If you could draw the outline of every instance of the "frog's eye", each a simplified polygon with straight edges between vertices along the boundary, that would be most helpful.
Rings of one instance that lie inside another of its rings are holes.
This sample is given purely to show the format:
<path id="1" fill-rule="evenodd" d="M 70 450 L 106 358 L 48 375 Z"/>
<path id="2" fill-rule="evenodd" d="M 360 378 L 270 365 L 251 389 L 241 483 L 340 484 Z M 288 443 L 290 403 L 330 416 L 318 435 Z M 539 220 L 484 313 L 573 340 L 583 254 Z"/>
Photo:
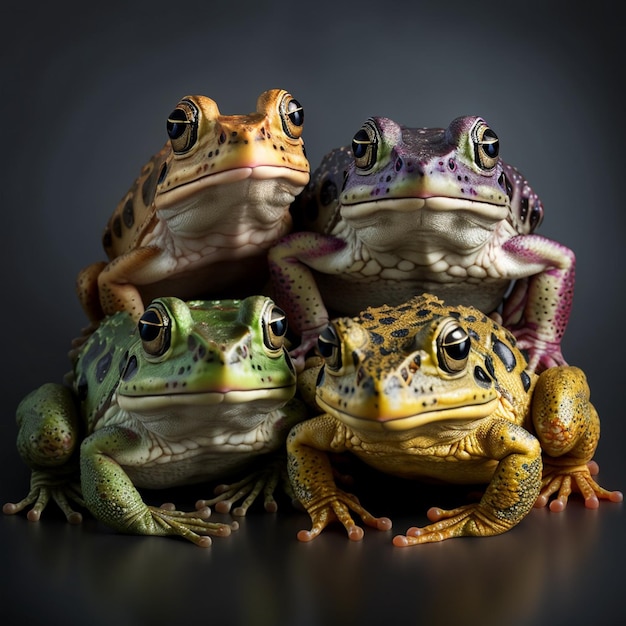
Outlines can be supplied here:
<path id="1" fill-rule="evenodd" d="M 304 110 L 301 104 L 288 93 L 282 99 L 280 105 L 280 113 L 284 132 L 292 139 L 299 139 L 302 135 L 304 120 Z"/>
<path id="2" fill-rule="evenodd" d="M 324 359 L 326 365 L 330 370 L 339 371 L 342 366 L 341 343 L 337 333 L 332 324 L 329 324 L 320 334 L 318 338 L 317 346 L 319 353 Z"/>
<path id="3" fill-rule="evenodd" d="M 482 170 L 489 171 L 496 167 L 498 162 L 499 150 L 499 140 L 495 132 L 483 121 L 479 120 L 472 129 L 471 136 L 474 147 L 474 158 L 475 162 Z"/>
<path id="4" fill-rule="evenodd" d="M 373 121 L 368 120 L 354 136 L 352 142 L 352 148 L 355 164 L 358 169 L 367 171 L 376 165 L 379 139 L 378 131 Z"/>
<path id="5" fill-rule="evenodd" d="M 457 321 L 452 318 L 444 322 L 436 339 L 437 349 L 437 356 L 439 367 L 445 372 L 449 374 L 456 374 L 461 372 L 465 369 L 470 352 L 471 342 L 469 335 L 463 327 L 459 325 Z"/>
<path id="6" fill-rule="evenodd" d="M 263 327 L 263 333 L 264 343 L 267 348 L 272 351 L 281 350 L 284 344 L 285 338 L 287 331 L 287 320 L 285 312 L 276 305 L 271 305 L 264 314 L 262 323 Z"/>
<path id="7" fill-rule="evenodd" d="M 195 144 L 197 139 L 198 123 L 198 110 L 194 103 L 184 98 L 177 106 L 168 117 L 167 122 L 167 131 L 174 154 L 183 154 L 189 151 Z"/>
<path id="8" fill-rule="evenodd" d="M 171 336 L 171 329 L 170 318 L 164 309 L 156 304 L 152 304 L 146 309 L 138 322 L 138 330 L 143 346 L 145 352 L 151 356 L 161 356 L 169 349 Z"/>

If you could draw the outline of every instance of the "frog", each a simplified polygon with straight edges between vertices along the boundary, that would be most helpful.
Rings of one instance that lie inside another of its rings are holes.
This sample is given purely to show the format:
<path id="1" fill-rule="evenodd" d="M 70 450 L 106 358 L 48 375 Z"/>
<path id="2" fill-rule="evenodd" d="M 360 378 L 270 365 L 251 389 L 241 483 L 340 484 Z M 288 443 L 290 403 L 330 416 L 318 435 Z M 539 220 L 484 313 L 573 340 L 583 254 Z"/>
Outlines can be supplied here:
<path id="1" fill-rule="evenodd" d="M 202 298 L 241 298 L 261 291 L 267 272 L 265 260 L 266 249 L 292 229 L 290 205 L 309 180 L 310 169 L 303 142 L 304 108 L 294 97 L 283 89 L 271 89 L 258 96 L 256 112 L 246 115 L 223 115 L 214 99 L 201 95 L 184 96 L 167 118 L 167 142 L 143 167 L 132 186 L 116 207 L 103 233 L 102 242 L 108 260 L 92 263 L 79 272 L 76 282 L 78 297 L 93 329 L 104 316 L 126 309 L 137 322 L 147 303 L 159 296 L 175 296 L 183 299 Z"/>
<path id="2" fill-rule="evenodd" d="M 430 292 L 450 303 L 474 306 L 498 319 L 515 334 L 521 346 L 529 352 L 530 367 L 536 371 L 566 363 L 560 345 L 571 311 L 575 278 L 575 253 L 567 247 L 535 232 L 544 218 L 543 202 L 521 173 L 500 158 L 500 141 L 494 130 L 479 115 L 455 118 L 446 128 L 412 128 L 383 117 L 369 117 L 354 136 L 351 145 L 334 149 L 324 157 L 292 209 L 298 224 L 298 229 L 282 238 L 268 253 L 275 301 L 287 312 L 290 326 L 302 340 L 291 352 L 299 369 L 332 315 L 354 315 L 369 305 L 398 305 L 414 295 Z"/>
<path id="3" fill-rule="evenodd" d="M 432 294 L 420 294 L 397 306 L 368 307 L 357 316 L 334 318 L 317 338 L 322 362 L 316 385 L 316 400 L 321 413 L 292 427 L 287 440 L 289 474 L 294 493 L 311 518 L 312 528 L 298 532 L 298 539 L 308 543 L 333 521 L 342 523 L 350 540 L 362 540 L 365 531 L 351 517 L 355 512 L 367 526 L 386 532 L 392 528 L 390 517 L 376 517 L 362 505 L 356 495 L 337 487 L 329 455 L 349 454 L 379 473 L 414 482 L 463 485 L 468 489 L 481 486 L 480 499 L 449 510 L 433 506 L 427 513 L 430 524 L 412 527 L 392 539 L 393 545 L 400 547 L 437 542 L 456 537 L 487 537 L 507 532 L 518 524 L 534 506 L 563 511 L 572 492 L 580 492 L 588 509 L 598 508 L 600 500 L 622 502 L 622 492 L 605 490 L 594 479 L 594 455 L 599 441 L 600 423 L 583 369 L 570 365 L 553 366 L 538 374 L 528 367 L 527 358 L 510 331 L 473 306 L 449 305 Z"/>
<path id="4" fill-rule="evenodd" d="M 26 517 L 37 522 L 50 499 L 54 500 L 70 523 L 81 523 L 83 515 L 72 506 L 84 506 L 98 520 L 119 533 L 182 537 L 203 548 L 212 545 L 211 537 L 226 537 L 239 527 L 236 519 L 229 523 L 209 521 L 213 501 L 226 506 L 245 496 L 242 514 L 264 488 L 266 509 L 275 510 L 276 471 L 285 467 L 284 443 L 290 427 L 305 416 L 304 405 L 295 397 L 296 372 L 285 345 L 285 315 L 269 297 L 258 295 L 240 299 L 184 301 L 175 297 L 158 298 L 149 303 L 137 324 L 126 310 L 107 317 L 78 351 L 71 375 L 66 384 L 46 383 L 26 396 L 17 408 L 19 454 L 32 470 L 31 490 L 21 502 L 4 504 L 4 514 L 15 514 L 33 504 Z M 156 507 L 145 503 L 139 489 L 166 489 L 241 475 L 245 477 L 209 500 L 198 499 L 195 510 L 182 512 L 169 503 Z"/>

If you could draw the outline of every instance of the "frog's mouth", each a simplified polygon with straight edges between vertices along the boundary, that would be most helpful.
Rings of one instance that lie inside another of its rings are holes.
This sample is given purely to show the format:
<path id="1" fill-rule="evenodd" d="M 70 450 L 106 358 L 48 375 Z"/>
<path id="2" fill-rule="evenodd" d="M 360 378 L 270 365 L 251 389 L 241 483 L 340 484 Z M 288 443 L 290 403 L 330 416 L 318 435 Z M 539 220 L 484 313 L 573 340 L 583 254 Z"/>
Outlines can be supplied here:
<path id="1" fill-rule="evenodd" d="M 287 401 L 292 398 L 295 392 L 295 385 L 268 389 L 232 390 L 190 393 L 179 393 L 140 395 L 124 395 L 118 391 L 117 402 L 120 408 L 129 412 L 138 413 L 155 411 L 167 408 L 173 409 L 177 408 L 211 406 L 221 404 L 233 404 L 249 405 L 249 403 L 274 405 L 278 402 Z"/>
<path id="2" fill-rule="evenodd" d="M 215 187 L 220 187 L 220 191 L 226 193 L 221 187 L 244 181 L 273 181 L 278 185 L 282 186 L 295 196 L 302 190 L 309 180 L 310 176 L 308 172 L 282 166 L 258 165 L 257 166 L 243 167 L 206 175 L 188 182 L 182 182 L 167 189 L 159 189 L 155 199 L 156 211 L 165 211 L 172 208 L 177 209 L 181 204 L 185 204 L 187 200 Z"/>
<path id="3" fill-rule="evenodd" d="M 355 222 L 372 218 L 383 211 L 391 211 L 401 213 L 408 213 L 421 210 L 444 212 L 455 211 L 459 212 L 465 211 L 489 222 L 496 222 L 507 218 L 510 210 L 506 197 L 502 202 L 489 202 L 442 196 L 433 196 L 425 198 L 410 197 L 406 198 L 391 198 L 353 203 L 341 204 L 341 214 L 346 221 Z"/>
<path id="4" fill-rule="evenodd" d="M 383 410 L 367 415 L 358 415 L 354 413 L 349 413 L 325 402 L 317 395 L 316 400 L 321 408 L 347 425 L 357 430 L 407 431 L 412 430 L 438 422 L 449 420 L 460 421 L 471 421 L 481 419 L 492 415 L 497 409 L 499 401 L 497 396 L 476 404 L 457 406 L 447 406 L 436 409 L 431 408 L 418 412 L 402 414 L 387 412 Z"/>

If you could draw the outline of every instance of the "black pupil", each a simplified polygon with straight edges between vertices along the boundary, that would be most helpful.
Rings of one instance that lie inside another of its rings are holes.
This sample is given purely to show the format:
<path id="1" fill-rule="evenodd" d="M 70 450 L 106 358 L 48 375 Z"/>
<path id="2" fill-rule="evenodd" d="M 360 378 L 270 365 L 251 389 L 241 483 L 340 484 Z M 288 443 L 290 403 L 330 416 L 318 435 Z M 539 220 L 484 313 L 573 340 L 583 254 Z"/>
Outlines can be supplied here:
<path id="1" fill-rule="evenodd" d="M 287 114 L 291 121 L 294 125 L 299 127 L 303 125 L 304 121 L 304 112 L 302 107 L 298 101 L 293 98 L 289 103 L 287 107 Z"/>
<path id="2" fill-rule="evenodd" d="M 353 139 L 352 146 L 353 153 L 355 158 L 361 158 L 366 155 L 368 146 L 371 142 L 369 136 L 365 130 L 361 129 L 355 134 Z"/>
<path id="3" fill-rule="evenodd" d="M 138 324 L 139 333 L 142 340 L 148 342 L 154 341 L 159 335 L 163 327 L 163 323 L 161 317 L 155 311 L 147 310 L 142 316 Z"/>
<path id="4" fill-rule="evenodd" d="M 499 150 L 499 141 L 497 136 L 494 131 L 490 129 L 486 129 L 483 136 L 483 147 L 486 153 L 489 157 L 494 158 L 498 156 Z"/>
<path id="5" fill-rule="evenodd" d="M 334 332 L 331 327 L 327 327 L 319 336 L 318 341 L 318 348 L 320 355 L 324 358 L 328 358 L 332 356 L 333 352 L 337 345 L 337 338 Z"/>
<path id="6" fill-rule="evenodd" d="M 459 328 L 452 331 L 447 335 L 445 348 L 448 355 L 452 359 L 460 361 L 468 357 L 470 346 L 470 340 L 465 331 Z"/>
<path id="7" fill-rule="evenodd" d="M 167 132 L 170 139 L 176 139 L 182 136 L 185 131 L 187 119 L 185 112 L 180 109 L 175 109 L 170 115 L 167 121 Z"/>
<path id="8" fill-rule="evenodd" d="M 279 318 L 271 322 L 270 326 L 272 331 L 275 336 L 283 336 L 286 332 L 287 328 L 286 319 L 284 318 Z"/>

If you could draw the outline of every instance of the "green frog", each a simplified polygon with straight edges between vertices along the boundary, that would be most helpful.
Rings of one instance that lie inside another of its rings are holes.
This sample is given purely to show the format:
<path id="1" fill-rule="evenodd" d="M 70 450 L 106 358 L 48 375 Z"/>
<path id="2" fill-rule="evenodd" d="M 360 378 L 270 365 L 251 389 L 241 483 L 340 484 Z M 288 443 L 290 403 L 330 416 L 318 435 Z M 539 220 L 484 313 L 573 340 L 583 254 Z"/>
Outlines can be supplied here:
<path id="1" fill-rule="evenodd" d="M 261 292 L 255 288 L 266 283 L 267 273 L 265 258 L 267 248 L 292 229 L 289 205 L 309 180 L 309 164 L 305 154 L 303 139 L 304 110 L 300 103 L 285 90 L 273 89 L 262 93 L 258 99 L 256 112 L 246 115 L 222 115 L 213 99 L 200 95 L 184 97 L 167 118 L 167 143 L 143 168 L 131 189 L 118 204 L 104 232 L 103 245 L 109 260 L 92 264 L 80 272 L 76 282 L 79 299 L 93 326 L 106 316 L 125 309 L 138 321 L 146 303 L 157 297 L 174 296 L 181 298 L 238 298 Z"/>
<path id="2" fill-rule="evenodd" d="M 284 312 L 265 296 L 251 296 L 242 300 L 187 301 L 169 296 L 153 300 L 136 323 L 128 312 L 119 312 L 105 319 L 76 353 L 71 385 L 46 384 L 25 397 L 17 409 L 19 453 L 32 470 L 31 491 L 19 504 L 5 503 L 4 512 L 12 515 L 32 505 L 27 518 L 36 522 L 51 497 L 71 522 L 81 522 L 81 514 L 71 508 L 71 500 L 85 507 L 99 520 L 118 531 L 146 535 L 179 535 L 203 547 L 210 545 L 212 536 L 226 536 L 238 525 L 208 522 L 209 504 L 217 502 L 227 509 L 239 498 L 247 496 L 240 515 L 263 489 L 268 510 L 276 508 L 272 493 L 277 481 L 275 474 L 284 468 L 284 442 L 290 427 L 305 416 L 304 405 L 295 398 L 296 372 L 285 346 L 286 322 Z M 221 479 L 246 472 L 246 478 L 207 502 L 200 499 L 196 511 L 186 512 L 147 505 L 136 488 L 159 489 Z"/>
<path id="3" fill-rule="evenodd" d="M 392 527 L 389 518 L 373 516 L 354 496 L 336 486 L 328 453 L 350 452 L 375 469 L 401 478 L 487 486 L 480 500 L 451 510 L 432 508 L 427 512 L 431 524 L 394 537 L 394 546 L 405 546 L 463 536 L 488 536 L 503 533 L 518 524 L 535 504 L 558 511 L 565 507 L 572 489 L 581 493 L 588 508 L 598 508 L 600 498 L 619 503 L 623 494 L 605 490 L 592 479 L 592 460 L 600 435 L 599 416 L 591 403 L 586 377 L 580 368 L 565 365 L 549 368 L 538 375 L 531 370 L 512 333 L 473 307 L 449 306 L 434 296 L 425 293 L 397 306 L 368 307 L 359 316 L 334 319 L 320 335 L 318 348 L 324 362 L 317 381 L 316 400 L 323 414 L 295 425 L 287 438 L 289 475 L 295 494 L 311 516 L 312 528 L 298 533 L 301 541 L 313 540 L 331 521 L 340 521 L 353 541 L 363 538 L 363 529 L 350 517 L 353 510 L 367 525 L 384 531 Z"/>
<path id="4" fill-rule="evenodd" d="M 433 293 L 449 303 L 475 306 L 486 313 L 498 315 L 530 355 L 530 368 L 538 370 L 565 363 L 560 346 L 572 304 L 575 258 L 571 249 L 534 233 L 543 218 L 543 204 L 522 175 L 500 158 L 500 141 L 482 117 L 466 116 L 453 120 L 447 128 L 409 128 L 383 117 L 370 118 L 354 136 L 351 146 L 334 150 L 325 157 L 293 209 L 300 227 L 279 241 L 269 252 L 275 300 L 287 313 L 290 325 L 301 337 L 301 344 L 291 352 L 299 368 L 331 315 L 354 315 L 367 306 L 396 305 L 419 293 Z M 507 295 L 513 281 L 515 288 Z"/>

